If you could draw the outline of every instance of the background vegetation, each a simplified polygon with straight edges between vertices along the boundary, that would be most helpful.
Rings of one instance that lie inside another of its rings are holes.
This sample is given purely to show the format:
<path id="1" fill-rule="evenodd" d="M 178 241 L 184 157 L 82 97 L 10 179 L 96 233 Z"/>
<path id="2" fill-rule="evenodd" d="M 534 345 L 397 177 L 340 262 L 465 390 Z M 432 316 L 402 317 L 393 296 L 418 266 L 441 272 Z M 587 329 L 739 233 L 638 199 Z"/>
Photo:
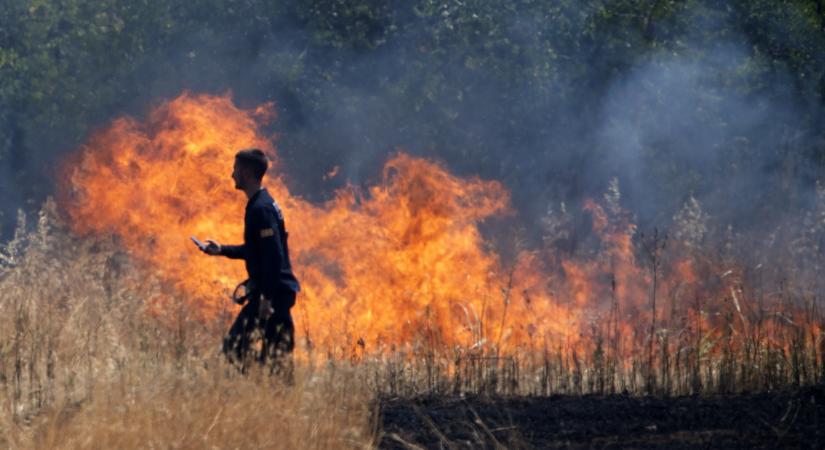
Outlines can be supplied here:
<path id="1" fill-rule="evenodd" d="M 34 212 L 53 188 L 54 169 L 63 154 L 80 144 L 87 133 L 117 114 L 145 112 L 146 106 L 186 89 L 221 93 L 232 89 L 241 103 L 277 102 L 280 116 L 274 127 L 289 181 L 308 198 L 322 199 L 348 179 L 357 183 L 376 176 L 386 154 L 397 147 L 443 160 L 456 172 L 500 179 L 514 192 L 515 203 L 535 237 L 541 234 L 538 219 L 561 200 L 572 204 L 603 191 L 609 179 L 618 176 L 627 202 L 643 227 L 666 224 L 690 194 L 697 197 L 721 226 L 768 228 L 808 206 L 823 164 L 825 66 L 825 3 L 821 0 L 682 0 L 464 0 L 394 2 L 378 0 L 198 0 L 194 1 L 58 0 L 6 0 L 0 13 L 0 189 L 5 238 L 11 235 L 18 206 Z M 337 164 L 340 176 L 321 180 Z"/>

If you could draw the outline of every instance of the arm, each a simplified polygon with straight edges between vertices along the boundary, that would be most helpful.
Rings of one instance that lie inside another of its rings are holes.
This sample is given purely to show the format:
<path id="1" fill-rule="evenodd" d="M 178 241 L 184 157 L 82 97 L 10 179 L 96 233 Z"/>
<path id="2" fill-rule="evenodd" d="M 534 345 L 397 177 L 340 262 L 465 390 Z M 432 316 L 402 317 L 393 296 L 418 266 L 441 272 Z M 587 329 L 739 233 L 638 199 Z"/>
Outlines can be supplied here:
<path id="1" fill-rule="evenodd" d="M 200 249 L 206 254 L 214 256 L 224 256 L 233 259 L 244 259 L 245 248 L 244 245 L 222 245 L 213 240 L 207 240 L 207 245 Z"/>
<path id="2" fill-rule="evenodd" d="M 224 245 L 220 247 L 220 255 L 224 256 L 231 259 L 243 259 L 244 257 L 245 249 L 244 245 Z"/>

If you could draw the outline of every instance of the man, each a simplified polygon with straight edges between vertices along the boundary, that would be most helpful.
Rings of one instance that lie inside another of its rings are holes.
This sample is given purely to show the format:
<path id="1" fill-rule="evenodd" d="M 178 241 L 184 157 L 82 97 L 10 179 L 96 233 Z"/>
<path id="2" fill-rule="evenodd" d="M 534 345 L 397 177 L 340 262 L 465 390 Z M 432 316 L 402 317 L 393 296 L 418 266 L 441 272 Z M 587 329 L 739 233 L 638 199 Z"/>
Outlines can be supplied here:
<path id="1" fill-rule="evenodd" d="M 294 328 L 290 312 L 300 287 L 291 267 L 287 242 L 287 234 L 281 209 L 261 183 L 270 163 L 266 156 L 260 149 L 246 149 L 236 153 L 232 176 L 236 189 L 243 191 L 248 199 L 245 214 L 244 241 L 243 245 L 223 245 L 210 239 L 201 250 L 208 255 L 223 256 L 233 259 L 244 259 L 248 275 L 247 286 L 247 304 L 243 307 L 224 340 L 223 350 L 229 359 L 237 361 L 244 365 L 250 346 L 251 335 L 259 327 L 263 329 L 264 344 L 259 361 L 264 364 L 267 356 L 276 358 L 292 353 L 294 346 Z"/>

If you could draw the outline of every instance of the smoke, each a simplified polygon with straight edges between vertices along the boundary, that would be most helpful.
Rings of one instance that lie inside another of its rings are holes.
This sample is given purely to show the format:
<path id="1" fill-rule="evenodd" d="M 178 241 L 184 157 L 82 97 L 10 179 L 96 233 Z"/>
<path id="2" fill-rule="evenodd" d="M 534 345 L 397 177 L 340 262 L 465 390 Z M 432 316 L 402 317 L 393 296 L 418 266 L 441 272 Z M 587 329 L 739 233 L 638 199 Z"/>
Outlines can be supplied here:
<path id="1" fill-rule="evenodd" d="M 596 130 L 598 142 L 611 167 L 621 179 L 630 206 L 643 220 L 662 223 L 690 197 L 696 198 L 723 223 L 751 227 L 754 222 L 780 218 L 794 208 L 793 196 L 811 190 L 813 180 L 802 177 L 788 177 L 782 166 L 789 150 L 790 125 L 803 122 L 798 106 L 794 104 L 787 80 L 777 77 L 770 97 L 741 92 L 739 79 L 751 61 L 743 50 L 733 45 L 719 45 L 708 49 L 701 60 L 681 58 L 670 55 L 655 55 L 613 84 L 604 100 L 600 126 Z"/>
<path id="2" fill-rule="evenodd" d="M 685 201 L 694 196 L 718 223 L 752 227 L 776 217 L 775 211 L 792 212 L 806 205 L 815 185 L 806 168 L 814 167 L 804 150 L 812 146 L 805 129 L 810 112 L 801 113 L 790 78 L 773 69 L 766 89 L 748 92 L 762 72 L 746 35 L 712 38 L 716 21 L 696 21 L 685 27 L 691 41 L 654 47 L 642 53 L 632 49 L 642 41 L 625 27 L 597 42 L 586 34 L 600 12 L 594 5 L 556 5 L 540 17 L 532 9 L 484 10 L 471 16 L 460 4 L 424 5 L 414 14 L 402 7 L 381 22 L 357 21 L 353 30 L 333 28 L 344 35 L 364 33 L 352 46 L 339 46 L 330 36 L 320 37 L 318 21 L 290 14 L 271 28 L 241 29 L 228 24 L 180 31 L 170 43 L 157 46 L 109 75 L 105 86 L 123 86 L 121 91 L 88 115 L 88 132 L 118 114 L 142 114 L 152 105 L 186 90 L 221 94 L 230 90 L 242 106 L 274 101 L 279 115 L 271 130 L 278 146 L 280 171 L 293 190 L 313 201 L 325 200 L 344 184 L 365 185 L 379 178 L 381 164 L 397 149 L 441 161 L 454 172 L 502 181 L 512 192 L 519 219 L 534 237 L 540 236 L 543 216 L 562 202 L 575 207 L 588 198 L 600 196 L 612 178 L 618 177 L 624 206 L 634 214 L 641 227 L 666 226 Z M 83 141 L 84 132 L 51 128 L 39 134 L 30 126 L 21 144 L 33 152 L 22 152 L 23 168 L 58 161 Z M 3 198 L 42 198 L 53 189 L 51 168 L 28 171 L 27 178 L 16 182 L 33 188 L 2 184 Z M 4 218 L 15 217 L 7 211 L 24 205 L 20 199 L 4 203 Z M 477 30 L 477 42 L 464 42 L 470 30 Z M 696 11 L 684 10 L 676 13 L 691 18 Z M 8 171 L 9 158 L 3 158 L 3 171 Z"/>

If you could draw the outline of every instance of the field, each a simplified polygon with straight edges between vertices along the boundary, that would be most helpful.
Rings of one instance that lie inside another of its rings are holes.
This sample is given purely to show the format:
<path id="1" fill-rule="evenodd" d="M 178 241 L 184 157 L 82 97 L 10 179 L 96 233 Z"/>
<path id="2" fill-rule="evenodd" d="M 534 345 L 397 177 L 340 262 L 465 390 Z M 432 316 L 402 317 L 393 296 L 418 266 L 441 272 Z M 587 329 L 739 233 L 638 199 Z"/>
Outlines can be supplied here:
<path id="1" fill-rule="evenodd" d="M 119 250 L 116 241 L 83 240 L 64 232 L 48 204 L 34 227 L 21 226 L 17 237 L 4 248 L 0 293 L 0 446 L 6 448 L 442 448 L 568 448 L 633 446 L 639 448 L 771 448 L 781 446 L 819 449 L 824 441 L 825 401 L 822 342 L 804 333 L 790 333 L 782 346 L 753 339 L 752 346 L 732 344 L 693 360 L 688 343 L 671 355 L 672 346 L 657 344 L 653 369 L 644 366 L 647 351 L 639 352 L 641 360 L 615 361 L 599 347 L 584 354 L 547 350 L 542 354 L 514 353 L 510 355 L 426 348 L 420 353 L 351 354 L 349 358 L 334 357 L 304 343 L 296 353 L 293 382 L 257 369 L 243 376 L 222 360 L 217 348 L 232 311 L 210 319 L 200 317 L 187 301 L 160 314 L 151 299 L 166 288 Z"/>

